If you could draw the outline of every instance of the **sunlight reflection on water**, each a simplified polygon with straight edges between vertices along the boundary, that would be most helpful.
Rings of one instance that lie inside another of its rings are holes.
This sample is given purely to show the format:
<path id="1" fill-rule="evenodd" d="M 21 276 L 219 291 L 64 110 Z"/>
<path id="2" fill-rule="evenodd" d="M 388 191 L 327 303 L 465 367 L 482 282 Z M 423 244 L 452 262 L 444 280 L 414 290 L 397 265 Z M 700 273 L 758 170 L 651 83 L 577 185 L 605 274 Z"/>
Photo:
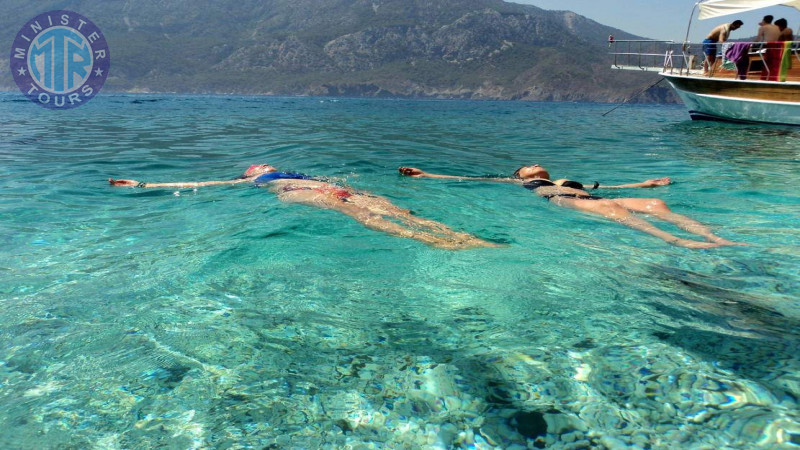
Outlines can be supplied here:
<path id="1" fill-rule="evenodd" d="M 0 243 L 6 256 L 0 263 L 0 378 L 2 387 L 0 445 L 9 448 L 49 445 L 128 447 L 316 446 L 373 443 L 380 446 L 507 447 L 511 445 L 685 447 L 787 446 L 798 441 L 798 255 L 798 131 L 793 129 L 692 123 L 680 107 L 627 106 L 604 118 L 608 105 L 493 102 L 414 101 L 290 98 L 104 95 L 68 114 L 54 115 L 0 94 L 0 216 Z M 613 184 L 663 176 L 674 177 L 674 185 L 645 191 L 602 194 L 661 197 L 677 211 L 706 222 L 722 236 L 750 243 L 750 247 L 695 251 L 678 248 L 610 222 L 555 207 L 516 186 L 402 178 L 395 171 L 402 164 L 453 174 L 507 174 L 526 162 L 546 165 L 554 176 Z M 263 161 L 284 169 L 326 176 L 388 198 L 415 213 L 511 246 L 451 253 L 372 231 L 337 213 L 281 203 L 265 190 L 247 186 L 157 191 L 107 187 L 106 177 L 128 177 L 148 181 L 225 179 Z"/>

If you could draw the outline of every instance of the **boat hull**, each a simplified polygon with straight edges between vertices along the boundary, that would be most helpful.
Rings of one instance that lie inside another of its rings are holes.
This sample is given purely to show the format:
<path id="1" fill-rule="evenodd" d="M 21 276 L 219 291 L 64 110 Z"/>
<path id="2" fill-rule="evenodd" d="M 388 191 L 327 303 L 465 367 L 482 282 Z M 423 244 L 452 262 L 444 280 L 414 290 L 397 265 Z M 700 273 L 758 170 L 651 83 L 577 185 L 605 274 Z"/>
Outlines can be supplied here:
<path id="1" fill-rule="evenodd" d="M 767 123 L 800 126 L 800 83 L 784 83 L 748 80 L 721 79 L 693 76 L 662 74 L 687 106 L 692 119 L 755 123 Z"/>

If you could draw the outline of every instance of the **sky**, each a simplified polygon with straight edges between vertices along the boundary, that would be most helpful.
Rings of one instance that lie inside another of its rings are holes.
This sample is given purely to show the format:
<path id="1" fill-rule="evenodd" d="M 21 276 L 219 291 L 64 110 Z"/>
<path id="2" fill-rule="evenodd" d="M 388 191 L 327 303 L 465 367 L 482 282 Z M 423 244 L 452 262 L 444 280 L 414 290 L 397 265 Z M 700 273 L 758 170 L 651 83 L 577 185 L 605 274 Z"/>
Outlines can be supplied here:
<path id="1" fill-rule="evenodd" d="M 507 0 L 515 3 L 528 4 L 550 10 L 565 10 L 572 11 L 602 24 L 623 30 L 636 35 L 653 39 L 683 41 L 685 37 L 690 15 L 697 0 Z M 733 32 L 731 37 L 737 39 L 755 36 L 759 23 L 764 15 L 771 14 L 777 19 L 783 17 L 789 22 L 789 26 L 797 33 L 800 26 L 800 10 L 782 6 L 776 6 L 743 14 L 739 14 L 698 21 L 695 12 L 689 37 L 691 42 L 700 42 L 710 30 L 717 25 L 739 19 L 745 23 L 741 29 Z"/>

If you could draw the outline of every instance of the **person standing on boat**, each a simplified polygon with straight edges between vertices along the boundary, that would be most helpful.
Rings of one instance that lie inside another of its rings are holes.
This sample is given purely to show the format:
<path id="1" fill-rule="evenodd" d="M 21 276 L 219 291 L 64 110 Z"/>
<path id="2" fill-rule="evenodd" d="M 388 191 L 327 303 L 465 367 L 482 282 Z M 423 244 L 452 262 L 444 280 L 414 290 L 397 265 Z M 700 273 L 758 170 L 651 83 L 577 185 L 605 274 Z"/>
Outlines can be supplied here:
<path id="1" fill-rule="evenodd" d="M 761 74 L 761 80 L 774 81 L 785 81 L 786 72 L 791 64 L 791 44 L 786 44 L 793 40 L 793 34 L 791 29 L 787 27 L 787 23 L 786 19 L 782 18 L 775 21 L 776 28 L 778 29 L 778 35 L 774 38 L 764 44 L 763 57 L 765 66 Z"/>
<path id="2" fill-rule="evenodd" d="M 779 38 L 781 31 L 778 26 L 772 23 L 773 19 L 773 15 L 766 15 L 763 19 L 758 30 L 755 42 L 768 42 L 775 41 L 779 40 Z"/>
<path id="3" fill-rule="evenodd" d="M 707 75 L 714 70 L 718 45 L 723 43 L 728 40 L 731 32 L 740 28 L 744 23 L 740 20 L 736 20 L 728 24 L 722 24 L 714 28 L 702 42 L 703 46 L 702 48 L 705 55 L 705 59 L 703 67 L 703 74 Z"/>
<path id="4" fill-rule="evenodd" d="M 782 18 L 775 21 L 775 24 L 778 28 L 780 32 L 776 40 L 783 41 L 794 41 L 793 30 L 790 28 L 788 28 L 788 24 L 786 18 Z"/>

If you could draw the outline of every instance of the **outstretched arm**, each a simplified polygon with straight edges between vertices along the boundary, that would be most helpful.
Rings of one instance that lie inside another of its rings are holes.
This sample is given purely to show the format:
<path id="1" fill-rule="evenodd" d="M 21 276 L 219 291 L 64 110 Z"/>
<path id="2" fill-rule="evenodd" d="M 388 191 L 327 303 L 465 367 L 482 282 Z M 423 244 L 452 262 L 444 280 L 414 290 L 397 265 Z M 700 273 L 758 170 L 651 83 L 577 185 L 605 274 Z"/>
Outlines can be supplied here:
<path id="1" fill-rule="evenodd" d="M 229 180 L 208 181 L 202 182 L 179 182 L 157 183 L 146 183 L 135 180 L 127 179 L 118 179 L 116 180 L 111 178 L 107 179 L 112 186 L 126 186 L 144 188 L 190 188 L 206 186 L 234 184 L 245 182 L 250 182 L 255 177 L 249 177 L 249 178 Z"/>
<path id="2" fill-rule="evenodd" d="M 513 178 L 497 178 L 485 177 L 463 176 L 458 176 L 428 173 L 417 168 L 409 167 L 401 167 L 397 170 L 403 175 L 413 177 L 424 177 L 429 178 L 450 179 L 467 180 L 476 181 L 501 182 L 508 183 L 522 183 L 521 180 Z"/>
<path id="3" fill-rule="evenodd" d="M 610 189 L 629 188 L 645 188 L 661 186 L 669 185 L 671 183 L 671 179 L 668 177 L 662 177 L 664 178 L 646 180 L 642 182 L 618 185 L 599 185 L 598 188 Z"/>

